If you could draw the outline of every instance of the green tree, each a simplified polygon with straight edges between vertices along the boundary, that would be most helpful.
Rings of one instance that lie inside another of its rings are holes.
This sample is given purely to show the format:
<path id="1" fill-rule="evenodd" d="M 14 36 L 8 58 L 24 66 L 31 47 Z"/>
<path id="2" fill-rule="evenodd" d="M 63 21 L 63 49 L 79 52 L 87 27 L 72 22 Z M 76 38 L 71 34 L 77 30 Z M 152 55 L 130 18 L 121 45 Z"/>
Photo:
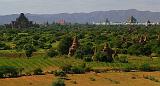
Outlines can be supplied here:
<path id="1" fill-rule="evenodd" d="M 70 46 L 71 46 L 72 42 L 72 38 L 68 36 L 66 37 L 64 37 L 60 42 L 60 43 L 58 47 L 58 51 L 61 53 L 59 54 L 65 55 L 63 54 L 68 54 Z"/>
<path id="2" fill-rule="evenodd" d="M 28 44 L 24 45 L 24 47 L 25 53 L 28 58 L 31 57 L 32 57 L 33 52 L 36 51 L 32 45 L 31 44 Z"/>
<path id="3" fill-rule="evenodd" d="M 52 49 L 50 49 L 47 53 L 47 54 L 49 57 L 53 57 L 59 54 L 58 53 L 56 50 Z"/>

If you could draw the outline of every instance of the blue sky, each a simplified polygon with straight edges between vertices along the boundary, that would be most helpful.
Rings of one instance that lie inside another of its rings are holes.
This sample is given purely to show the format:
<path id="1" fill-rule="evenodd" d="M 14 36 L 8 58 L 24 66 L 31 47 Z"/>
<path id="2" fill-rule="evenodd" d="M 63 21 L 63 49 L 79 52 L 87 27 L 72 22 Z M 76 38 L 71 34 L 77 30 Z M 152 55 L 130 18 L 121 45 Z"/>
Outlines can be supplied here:
<path id="1" fill-rule="evenodd" d="M 24 12 L 25 13 L 43 14 L 48 14 L 65 13 L 63 12 L 72 13 L 83 12 L 100 11 L 117 10 L 135 9 L 141 10 L 150 11 L 160 12 L 160 0 L 0 0 L 0 15 L 13 14 Z"/>

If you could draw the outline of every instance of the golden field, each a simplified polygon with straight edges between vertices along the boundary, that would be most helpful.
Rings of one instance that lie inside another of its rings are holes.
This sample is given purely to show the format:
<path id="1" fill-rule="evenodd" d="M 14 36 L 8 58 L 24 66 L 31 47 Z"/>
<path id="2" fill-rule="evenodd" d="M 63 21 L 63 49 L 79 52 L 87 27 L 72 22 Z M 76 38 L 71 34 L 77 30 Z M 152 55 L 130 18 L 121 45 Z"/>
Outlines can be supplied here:
<path id="1" fill-rule="evenodd" d="M 159 80 L 160 80 L 160 72 L 118 72 L 114 72 L 110 73 L 98 73 L 100 74 L 95 73 L 79 74 L 69 74 L 68 77 L 69 80 L 65 80 L 66 86 L 160 86 L 160 82 L 156 82 L 152 80 L 146 79 L 145 80 L 144 76 L 152 76 Z M 51 74 L 47 74 L 49 75 L 32 76 L 25 76 L 17 78 L 12 78 L 0 79 L 0 86 L 51 86 L 53 81 L 58 78 Z M 76 83 L 76 84 L 74 83 L 75 81 Z"/>

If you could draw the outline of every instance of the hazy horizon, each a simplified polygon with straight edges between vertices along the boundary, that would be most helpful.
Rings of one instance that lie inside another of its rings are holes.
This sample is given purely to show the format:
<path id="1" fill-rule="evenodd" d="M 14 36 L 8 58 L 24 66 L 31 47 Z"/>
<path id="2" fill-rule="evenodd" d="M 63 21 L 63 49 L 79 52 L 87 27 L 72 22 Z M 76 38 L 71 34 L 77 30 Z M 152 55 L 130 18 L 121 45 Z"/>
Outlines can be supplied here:
<path id="1" fill-rule="evenodd" d="M 160 12 L 160 0 L 133 0 L 120 0 L 122 1 L 116 0 L 99 0 L 101 1 L 93 0 L 67 0 L 69 1 L 63 0 L 0 0 L 0 8 L 4 8 L 2 9 L 0 9 L 0 15 L 18 14 L 24 12 L 22 13 L 40 14 L 50 14 L 67 13 L 78 13 L 82 12 L 86 13 L 96 11 L 102 11 L 117 10 L 121 10 L 136 9 L 141 11 L 145 11 Z"/>

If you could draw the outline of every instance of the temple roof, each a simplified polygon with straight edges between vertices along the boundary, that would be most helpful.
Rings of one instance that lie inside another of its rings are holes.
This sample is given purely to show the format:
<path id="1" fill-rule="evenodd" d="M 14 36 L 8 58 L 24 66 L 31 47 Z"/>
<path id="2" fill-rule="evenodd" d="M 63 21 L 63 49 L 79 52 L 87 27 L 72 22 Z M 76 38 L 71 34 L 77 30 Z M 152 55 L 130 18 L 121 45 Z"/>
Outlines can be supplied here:
<path id="1" fill-rule="evenodd" d="M 15 20 L 18 22 L 29 22 L 28 18 L 23 14 L 25 13 L 21 13 L 20 16 Z"/>
<path id="2" fill-rule="evenodd" d="M 137 19 L 135 17 L 131 16 L 130 16 L 127 21 L 127 23 L 137 23 Z"/>

